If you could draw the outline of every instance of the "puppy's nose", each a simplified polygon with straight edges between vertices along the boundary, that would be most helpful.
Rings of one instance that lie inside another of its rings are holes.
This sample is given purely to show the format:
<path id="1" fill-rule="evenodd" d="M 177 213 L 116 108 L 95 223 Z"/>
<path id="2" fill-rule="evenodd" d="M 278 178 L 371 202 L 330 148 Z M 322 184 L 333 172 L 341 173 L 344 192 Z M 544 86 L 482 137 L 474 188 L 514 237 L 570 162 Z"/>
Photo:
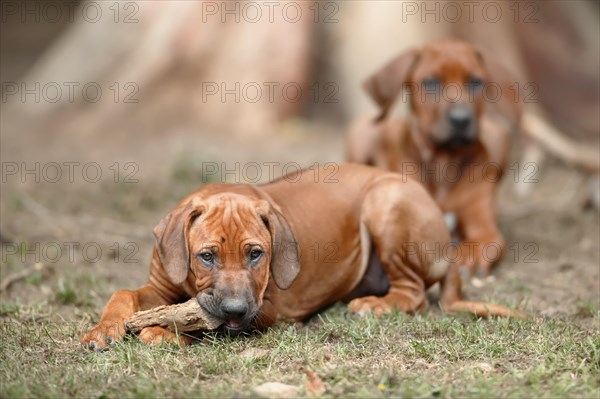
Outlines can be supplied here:
<path id="1" fill-rule="evenodd" d="M 246 314 L 248 310 L 248 306 L 245 300 L 238 299 L 224 299 L 221 304 L 221 309 L 225 316 L 232 319 L 242 319 Z"/>
<path id="2" fill-rule="evenodd" d="M 473 118 L 473 112 L 470 108 L 466 107 L 452 107 L 448 112 L 448 119 L 451 126 L 455 131 L 461 131 L 466 129 L 470 124 Z"/>

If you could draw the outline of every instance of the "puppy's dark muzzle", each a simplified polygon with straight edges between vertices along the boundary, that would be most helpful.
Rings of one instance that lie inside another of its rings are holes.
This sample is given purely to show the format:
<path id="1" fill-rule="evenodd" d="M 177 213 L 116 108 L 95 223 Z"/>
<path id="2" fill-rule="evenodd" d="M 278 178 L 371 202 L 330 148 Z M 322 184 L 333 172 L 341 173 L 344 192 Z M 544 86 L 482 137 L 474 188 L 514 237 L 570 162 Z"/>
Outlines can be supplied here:
<path id="1" fill-rule="evenodd" d="M 446 116 L 447 120 L 446 127 L 446 132 L 445 137 L 436 144 L 440 148 L 448 150 L 457 150 L 468 146 L 474 143 L 477 138 L 477 126 L 474 113 L 471 107 L 458 105 L 449 109 Z"/>
<path id="2" fill-rule="evenodd" d="M 246 316 L 248 312 L 248 306 L 247 302 L 241 299 L 235 298 L 226 298 L 221 303 L 221 310 L 228 320 L 243 320 Z"/>
<path id="3" fill-rule="evenodd" d="M 224 320 L 223 328 L 231 335 L 236 335 L 248 329 L 253 321 L 256 314 L 256 307 L 244 299 L 236 297 L 229 297 L 221 299 L 216 296 L 214 290 L 208 289 L 198 294 L 196 298 L 199 304 L 204 310 L 218 318 Z"/>
<path id="4" fill-rule="evenodd" d="M 453 133 L 459 133 L 468 131 L 472 127 L 474 116 L 473 111 L 470 107 L 460 106 L 455 106 L 449 110 L 447 115 L 448 121 L 450 128 Z"/>
<path id="5" fill-rule="evenodd" d="M 450 138 L 442 142 L 438 146 L 441 148 L 449 150 L 455 150 L 463 148 L 468 146 L 474 143 L 476 139 L 475 136 L 472 136 L 464 134 L 453 134 Z"/>

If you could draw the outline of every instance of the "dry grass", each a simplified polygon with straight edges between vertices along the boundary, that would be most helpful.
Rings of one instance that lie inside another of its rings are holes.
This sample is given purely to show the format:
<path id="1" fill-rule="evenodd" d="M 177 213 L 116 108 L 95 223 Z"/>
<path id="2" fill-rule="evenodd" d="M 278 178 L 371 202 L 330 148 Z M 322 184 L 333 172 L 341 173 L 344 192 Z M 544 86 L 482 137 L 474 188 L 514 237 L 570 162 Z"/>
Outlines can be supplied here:
<path id="1" fill-rule="evenodd" d="M 105 353 L 86 353 L 77 342 L 87 323 L 48 321 L 54 310 L 52 305 L 24 306 L 2 304 L 2 341 L 0 348 L 1 397 L 253 397 L 253 388 L 265 382 L 275 381 L 302 387 L 306 379 L 304 371 L 313 370 L 325 382 L 326 396 L 337 397 L 585 397 L 598 397 L 600 382 L 600 337 L 597 330 L 599 318 L 598 309 L 593 310 L 593 317 L 562 319 L 534 319 L 522 321 L 496 320 L 485 321 L 435 315 L 413 318 L 398 313 L 381 319 L 345 317 L 345 306 L 337 306 L 300 328 L 283 324 L 264 333 L 235 338 L 215 333 L 207 334 L 200 342 L 182 349 L 168 345 L 150 348 L 132 336 Z M 89 314 L 79 314 L 84 321 Z"/>

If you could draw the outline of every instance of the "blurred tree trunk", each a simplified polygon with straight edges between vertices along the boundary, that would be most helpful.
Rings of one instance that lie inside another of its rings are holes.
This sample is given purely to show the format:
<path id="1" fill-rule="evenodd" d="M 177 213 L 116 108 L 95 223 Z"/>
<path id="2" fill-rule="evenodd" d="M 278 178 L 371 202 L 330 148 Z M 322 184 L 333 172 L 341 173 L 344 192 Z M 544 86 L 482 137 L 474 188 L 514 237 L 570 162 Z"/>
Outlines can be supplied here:
<path id="1" fill-rule="evenodd" d="M 103 7 L 103 17 L 96 23 L 87 23 L 79 18 L 46 52 L 23 80 L 28 86 L 38 82 L 54 82 L 64 89 L 74 85 L 77 94 L 88 84 L 92 84 L 89 91 L 95 97 L 95 86 L 102 89 L 101 99 L 91 104 L 81 95 L 74 96 L 74 101 L 64 94 L 57 102 L 42 101 L 38 103 L 14 101 L 8 107 L 20 117 L 34 117 L 46 128 L 49 119 L 61 121 L 61 129 L 66 126 L 80 131 L 83 125 L 93 131 L 102 131 L 123 124 L 143 126 L 145 121 L 156 119 L 157 113 L 170 113 L 176 118 L 190 118 L 192 125 L 198 122 L 223 130 L 252 135 L 273 132 L 279 123 L 287 117 L 300 113 L 307 98 L 306 91 L 310 74 L 313 22 L 308 11 L 309 2 L 296 2 L 305 16 L 294 23 L 288 22 L 279 15 L 271 23 L 265 14 L 255 23 L 248 20 L 250 14 L 240 14 L 246 2 L 228 3 L 238 7 L 238 15 L 228 15 L 220 11 L 214 15 L 209 13 L 210 7 L 226 7 L 225 2 L 176 1 L 138 1 L 134 14 L 129 14 L 130 23 L 122 22 L 127 16 L 123 10 L 116 22 L 112 3 L 92 2 Z M 297 102 L 293 92 L 294 86 L 303 89 L 304 94 Z M 291 86 L 289 100 L 282 90 L 285 85 Z M 164 128 L 172 127 L 173 119 L 167 116 Z"/>

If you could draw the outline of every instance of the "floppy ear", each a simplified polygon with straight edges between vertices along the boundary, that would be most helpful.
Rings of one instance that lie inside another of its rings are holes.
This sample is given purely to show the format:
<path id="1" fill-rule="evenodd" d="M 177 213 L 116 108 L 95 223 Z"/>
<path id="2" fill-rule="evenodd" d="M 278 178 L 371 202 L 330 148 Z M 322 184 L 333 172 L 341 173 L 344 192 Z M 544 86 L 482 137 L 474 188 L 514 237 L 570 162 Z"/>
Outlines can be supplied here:
<path id="1" fill-rule="evenodd" d="M 380 108 L 380 113 L 377 119 L 379 121 L 385 118 L 394 101 L 401 92 L 410 75 L 419 56 L 420 51 L 416 49 L 412 49 L 403 53 L 394 59 L 365 81 L 363 87 Z"/>
<path id="2" fill-rule="evenodd" d="M 516 127 L 520 122 L 522 111 L 522 99 L 520 95 L 520 83 L 516 76 L 508 69 L 494 58 L 481 49 L 477 49 L 477 54 L 484 68 L 488 72 L 487 84 L 492 84 L 501 90 L 499 94 L 499 98 L 495 101 L 488 101 L 487 104 L 496 112 L 505 118 L 511 128 Z"/>
<path id="3" fill-rule="evenodd" d="M 276 284 L 281 289 L 286 289 L 290 287 L 300 271 L 300 262 L 297 242 L 289 224 L 283 215 L 273 206 L 269 204 L 268 208 L 264 206 L 259 209 L 259 213 L 261 218 L 268 228 L 271 234 L 272 240 L 272 251 L 270 268 L 272 277 Z"/>
<path id="4" fill-rule="evenodd" d="M 204 205 L 194 205 L 192 200 L 176 207 L 173 211 L 163 218 L 153 230 L 156 240 L 156 246 L 158 255 L 164 270 L 171 281 L 176 285 L 183 283 L 186 279 L 188 274 L 190 262 L 190 257 L 188 245 L 188 230 L 195 217 L 199 216 L 204 210 Z"/>

